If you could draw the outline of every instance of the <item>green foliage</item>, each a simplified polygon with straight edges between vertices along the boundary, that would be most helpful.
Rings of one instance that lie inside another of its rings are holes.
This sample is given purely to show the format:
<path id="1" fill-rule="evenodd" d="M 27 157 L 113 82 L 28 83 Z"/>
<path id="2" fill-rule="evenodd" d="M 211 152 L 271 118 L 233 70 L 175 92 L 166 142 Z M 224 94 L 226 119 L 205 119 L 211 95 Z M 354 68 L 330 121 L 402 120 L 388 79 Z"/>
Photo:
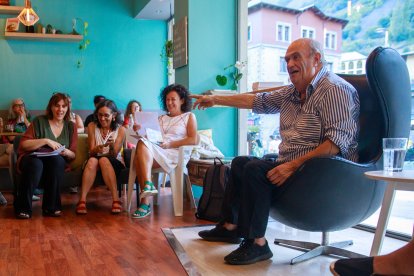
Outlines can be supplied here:
<path id="1" fill-rule="evenodd" d="M 334 1 L 330 0 L 274 0 L 277 5 L 298 8 L 304 7 L 310 5 L 315 5 L 325 14 L 350 20 L 343 30 L 343 51 L 356 51 L 363 52 L 372 50 L 372 46 L 384 45 L 384 33 L 376 33 L 376 28 L 387 28 L 389 32 L 389 42 L 391 47 L 397 48 L 401 48 L 405 47 L 414 48 L 414 0 L 352 0 L 353 13 L 349 18 L 347 14 L 347 6 L 348 0 L 338 0 Z M 376 22 L 369 22 L 369 24 L 365 24 L 367 16 L 370 16 L 375 9 L 382 9 L 380 14 L 381 18 Z M 392 9 L 386 10 L 384 6 L 390 2 Z M 359 6 L 359 12 L 355 8 Z M 353 41 L 358 39 L 358 42 Z"/>
<path id="2" fill-rule="evenodd" d="M 248 133 L 259 133 L 260 131 L 260 126 L 256 125 L 251 125 L 249 126 L 248 127 Z"/>
<path id="3" fill-rule="evenodd" d="M 378 32 L 377 30 L 378 28 L 379 27 L 375 26 L 370 28 L 365 32 L 364 37 L 366 38 L 373 39 L 382 38 L 383 36 L 383 34 Z"/>
<path id="4" fill-rule="evenodd" d="M 169 71 L 172 69 L 173 47 L 173 41 L 171 40 L 167 40 L 163 46 L 161 54 L 160 53 L 161 60 L 166 62 L 167 66 L 168 75 L 169 75 L 173 74 Z"/>
<path id="5" fill-rule="evenodd" d="M 84 21 L 80 18 L 76 18 L 74 22 L 79 21 L 82 23 L 82 30 L 81 34 L 83 35 L 83 40 L 79 43 L 78 48 L 80 52 L 80 56 L 76 64 L 77 68 L 79 68 L 83 67 L 83 60 L 84 52 L 90 44 L 90 40 L 86 38 L 88 35 L 88 26 L 89 26 L 88 22 Z M 72 33 L 77 33 L 77 32 L 74 25 Z M 76 24 L 77 23 L 73 24 L 76 25 Z"/>
<path id="6" fill-rule="evenodd" d="M 379 18 L 378 25 L 383 28 L 388 28 L 390 25 L 390 17 L 388 16 L 389 17 L 384 17 L 380 19 Z"/>

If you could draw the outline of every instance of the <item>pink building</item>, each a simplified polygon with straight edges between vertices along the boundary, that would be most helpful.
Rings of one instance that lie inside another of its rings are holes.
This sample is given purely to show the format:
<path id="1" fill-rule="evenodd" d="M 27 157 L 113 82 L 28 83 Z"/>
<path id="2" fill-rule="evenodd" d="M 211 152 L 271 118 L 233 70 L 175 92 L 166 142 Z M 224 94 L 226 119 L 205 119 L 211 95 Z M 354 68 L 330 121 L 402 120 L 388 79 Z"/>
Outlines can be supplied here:
<path id="1" fill-rule="evenodd" d="M 302 37 L 306 37 L 315 39 L 323 45 L 329 70 L 336 70 L 340 65 L 340 60 L 342 40 L 342 30 L 348 21 L 343 19 L 333 17 L 326 15 L 314 5 L 298 9 L 284 7 L 273 4 L 272 0 L 253 0 L 249 2 L 248 15 L 248 68 L 249 72 L 248 83 L 250 87 L 253 82 L 278 82 L 289 83 L 284 56 L 287 48 L 290 43 L 295 40 Z"/>

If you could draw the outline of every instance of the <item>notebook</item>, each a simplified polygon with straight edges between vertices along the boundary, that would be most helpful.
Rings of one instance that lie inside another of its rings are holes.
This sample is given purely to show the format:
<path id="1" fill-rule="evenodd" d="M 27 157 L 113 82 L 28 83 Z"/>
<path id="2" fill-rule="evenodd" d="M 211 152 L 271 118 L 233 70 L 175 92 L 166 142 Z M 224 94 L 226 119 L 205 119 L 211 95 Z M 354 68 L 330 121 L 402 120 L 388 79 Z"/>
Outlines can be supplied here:
<path id="1" fill-rule="evenodd" d="M 134 115 L 135 124 L 139 124 L 141 127 L 138 132 L 138 135 L 146 137 L 148 140 L 154 143 L 158 143 L 162 142 L 162 137 L 159 124 L 158 117 L 158 113 L 154 112 L 140 112 L 136 111 Z"/>

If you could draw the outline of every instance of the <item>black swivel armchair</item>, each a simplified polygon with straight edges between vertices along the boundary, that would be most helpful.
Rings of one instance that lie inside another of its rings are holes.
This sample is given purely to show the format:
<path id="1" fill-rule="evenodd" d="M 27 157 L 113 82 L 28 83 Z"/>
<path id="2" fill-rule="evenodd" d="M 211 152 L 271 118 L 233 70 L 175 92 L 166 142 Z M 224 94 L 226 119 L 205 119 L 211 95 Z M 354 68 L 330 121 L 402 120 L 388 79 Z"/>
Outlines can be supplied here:
<path id="1" fill-rule="evenodd" d="M 366 75 L 341 75 L 357 89 L 360 100 L 360 133 L 358 141 L 359 145 L 359 162 L 355 163 L 339 157 L 314 158 L 307 161 L 287 180 L 288 187 L 283 197 L 272 205 L 271 212 L 271 217 L 286 225 L 302 230 L 314 232 L 322 232 L 322 244 L 315 243 L 276 239 L 274 243 L 302 250 L 307 252 L 291 260 L 291 264 L 307 260 L 316 256 L 330 254 L 345 257 L 357 257 L 362 256 L 341 248 L 352 244 L 352 241 L 329 243 L 329 232 L 341 230 L 354 226 L 366 219 L 380 207 L 385 189 L 385 183 L 367 179 L 363 172 L 382 169 L 382 137 L 408 137 L 410 128 L 411 97 L 409 76 L 405 62 L 397 52 L 390 48 L 377 47 L 369 56 L 366 63 Z"/>

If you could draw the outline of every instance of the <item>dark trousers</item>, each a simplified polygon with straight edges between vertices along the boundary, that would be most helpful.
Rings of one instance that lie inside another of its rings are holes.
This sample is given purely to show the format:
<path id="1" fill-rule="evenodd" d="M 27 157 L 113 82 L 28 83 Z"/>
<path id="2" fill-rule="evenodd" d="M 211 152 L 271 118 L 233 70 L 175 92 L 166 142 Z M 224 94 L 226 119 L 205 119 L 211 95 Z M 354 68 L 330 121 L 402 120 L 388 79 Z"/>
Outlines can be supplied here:
<path id="1" fill-rule="evenodd" d="M 222 211 L 223 218 L 221 223 L 226 222 L 238 225 L 238 230 L 242 238 L 259 238 L 264 237 L 267 225 L 270 209 L 272 202 L 282 195 L 285 185 L 279 187 L 271 183 L 266 176 L 267 172 L 280 164 L 273 161 L 259 159 L 255 157 L 239 156 L 232 161 L 231 168 L 231 173 L 229 181 L 226 187 Z"/>
<path id="2" fill-rule="evenodd" d="M 16 213 L 24 212 L 32 215 L 32 201 L 33 191 L 39 184 L 41 182 L 44 188 L 42 205 L 42 209 L 48 211 L 56 211 L 61 209 L 60 186 L 63 180 L 65 166 L 66 162 L 62 156 L 37 157 L 29 155 L 25 155 L 21 161 L 20 166 L 22 173 L 21 181 L 19 184 L 17 197 L 14 205 Z"/>

